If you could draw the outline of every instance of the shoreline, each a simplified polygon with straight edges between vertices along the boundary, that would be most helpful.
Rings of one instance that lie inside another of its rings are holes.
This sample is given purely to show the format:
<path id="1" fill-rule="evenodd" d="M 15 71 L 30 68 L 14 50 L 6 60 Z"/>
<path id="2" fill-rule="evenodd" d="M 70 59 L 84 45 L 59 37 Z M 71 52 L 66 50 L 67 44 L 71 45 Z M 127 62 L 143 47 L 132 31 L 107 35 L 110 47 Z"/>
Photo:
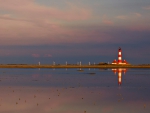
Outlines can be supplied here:
<path id="1" fill-rule="evenodd" d="M 106 65 L 42 65 L 28 64 L 2 64 L 1 63 L 0 68 L 150 68 L 150 65 L 114 65 L 110 64 Z"/>

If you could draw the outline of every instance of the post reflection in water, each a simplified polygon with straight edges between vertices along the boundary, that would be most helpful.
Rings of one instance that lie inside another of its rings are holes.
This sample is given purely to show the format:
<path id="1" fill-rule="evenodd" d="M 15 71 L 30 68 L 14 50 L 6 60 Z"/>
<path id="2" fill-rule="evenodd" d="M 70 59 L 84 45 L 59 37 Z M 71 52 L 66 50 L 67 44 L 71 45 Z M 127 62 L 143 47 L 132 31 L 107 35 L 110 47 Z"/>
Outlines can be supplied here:
<path id="1" fill-rule="evenodd" d="M 116 69 L 112 69 L 112 70 L 116 76 L 116 73 L 118 73 L 118 85 L 121 86 L 122 82 L 122 73 L 124 73 L 124 76 L 126 74 L 127 70 L 126 68 L 120 68 Z"/>

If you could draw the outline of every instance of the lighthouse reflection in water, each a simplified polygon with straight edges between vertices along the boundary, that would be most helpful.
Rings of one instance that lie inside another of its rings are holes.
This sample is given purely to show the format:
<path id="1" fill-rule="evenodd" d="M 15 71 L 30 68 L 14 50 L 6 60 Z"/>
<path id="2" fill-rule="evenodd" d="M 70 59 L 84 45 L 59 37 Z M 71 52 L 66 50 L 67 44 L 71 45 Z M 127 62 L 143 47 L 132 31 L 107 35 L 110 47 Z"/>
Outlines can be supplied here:
<path id="1" fill-rule="evenodd" d="M 126 75 L 127 69 L 123 68 L 120 68 L 116 69 L 112 69 L 112 70 L 116 76 L 117 73 L 118 75 L 118 85 L 121 86 L 122 82 L 122 74 L 123 72 L 125 76 L 125 73 Z"/>

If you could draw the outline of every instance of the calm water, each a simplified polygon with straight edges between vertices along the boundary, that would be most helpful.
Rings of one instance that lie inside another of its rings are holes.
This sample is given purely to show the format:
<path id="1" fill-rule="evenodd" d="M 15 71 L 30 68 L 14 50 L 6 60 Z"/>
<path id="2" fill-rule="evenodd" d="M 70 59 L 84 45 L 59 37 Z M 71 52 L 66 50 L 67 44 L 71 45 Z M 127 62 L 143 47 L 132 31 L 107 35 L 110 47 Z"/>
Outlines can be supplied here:
<path id="1" fill-rule="evenodd" d="M 82 69 L 84 70 L 76 69 L 0 69 L 0 112 L 5 113 L 150 113 L 150 70 L 146 69 L 120 69 L 116 70 L 108 69 L 103 70 L 101 69 Z"/>

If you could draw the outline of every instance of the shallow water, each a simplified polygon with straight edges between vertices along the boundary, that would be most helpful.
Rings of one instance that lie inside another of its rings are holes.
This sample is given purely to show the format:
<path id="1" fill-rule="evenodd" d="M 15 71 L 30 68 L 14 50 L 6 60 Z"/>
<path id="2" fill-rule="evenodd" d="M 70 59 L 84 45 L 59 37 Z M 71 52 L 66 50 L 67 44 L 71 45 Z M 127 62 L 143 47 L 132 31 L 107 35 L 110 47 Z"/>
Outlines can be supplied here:
<path id="1" fill-rule="evenodd" d="M 120 69 L 116 70 L 108 69 L 81 69 L 83 70 L 77 69 L 0 69 L 0 112 L 7 113 L 52 113 L 101 113 L 99 112 L 106 113 L 149 113 L 150 109 L 150 69 Z"/>

